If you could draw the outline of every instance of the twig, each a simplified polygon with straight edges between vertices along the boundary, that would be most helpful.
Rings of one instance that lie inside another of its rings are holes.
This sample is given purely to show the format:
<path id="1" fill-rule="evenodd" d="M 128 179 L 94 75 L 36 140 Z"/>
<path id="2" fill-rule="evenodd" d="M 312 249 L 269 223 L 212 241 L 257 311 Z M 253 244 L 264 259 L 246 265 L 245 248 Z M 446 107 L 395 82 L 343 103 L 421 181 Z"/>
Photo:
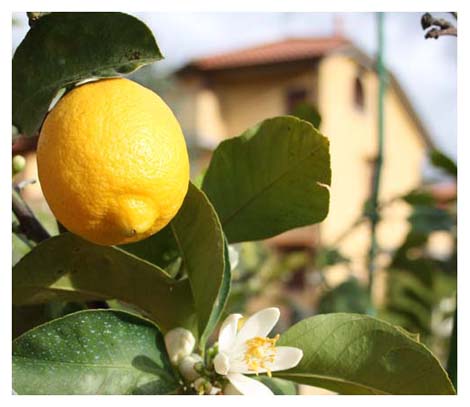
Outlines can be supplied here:
<path id="1" fill-rule="evenodd" d="M 446 29 L 441 29 L 433 28 L 426 33 L 425 36 L 426 39 L 433 38 L 433 39 L 437 39 L 442 36 L 457 36 L 457 29 L 454 27 L 450 27 Z"/>
<path id="2" fill-rule="evenodd" d="M 451 23 L 445 19 L 441 19 L 435 18 L 429 13 L 425 13 L 421 19 L 421 25 L 424 30 L 431 29 L 426 32 L 425 37 L 426 39 L 430 38 L 437 39 L 442 36 L 457 36 L 457 28 Z M 450 13 L 456 18 L 457 18 L 456 13 Z"/>
<path id="3" fill-rule="evenodd" d="M 20 227 L 20 225 L 15 219 L 12 224 L 12 232 L 27 246 L 28 246 L 31 250 L 34 246 L 30 240 L 24 235 Z"/>
<path id="4" fill-rule="evenodd" d="M 47 231 L 37 219 L 32 211 L 20 195 L 18 191 L 14 190 L 12 192 L 12 207 L 13 211 L 17 218 L 19 222 L 19 230 L 29 239 L 37 243 L 38 243 L 51 237 Z"/>

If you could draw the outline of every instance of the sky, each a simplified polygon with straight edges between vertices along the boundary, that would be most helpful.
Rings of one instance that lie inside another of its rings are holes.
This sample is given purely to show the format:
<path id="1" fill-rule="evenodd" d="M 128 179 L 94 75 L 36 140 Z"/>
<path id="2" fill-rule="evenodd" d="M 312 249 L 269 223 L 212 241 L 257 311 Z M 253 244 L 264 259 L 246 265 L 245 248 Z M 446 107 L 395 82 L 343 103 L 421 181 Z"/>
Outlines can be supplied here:
<path id="1" fill-rule="evenodd" d="M 292 37 L 317 36 L 328 36 L 339 30 L 360 48 L 371 56 L 376 55 L 376 15 L 372 13 L 278 13 L 269 12 L 261 13 L 202 13 L 134 13 L 135 16 L 143 20 L 153 31 L 165 60 L 154 64 L 155 73 L 162 75 L 198 57 Z M 455 159 L 457 155 L 457 41 L 455 37 L 443 37 L 437 40 L 425 40 L 420 24 L 421 13 L 385 13 L 385 63 L 398 79 L 437 146 Z M 18 45 L 28 29 L 25 13 L 13 13 L 18 23 L 13 26 L 13 49 Z M 450 15 L 436 14 L 452 20 Z"/>

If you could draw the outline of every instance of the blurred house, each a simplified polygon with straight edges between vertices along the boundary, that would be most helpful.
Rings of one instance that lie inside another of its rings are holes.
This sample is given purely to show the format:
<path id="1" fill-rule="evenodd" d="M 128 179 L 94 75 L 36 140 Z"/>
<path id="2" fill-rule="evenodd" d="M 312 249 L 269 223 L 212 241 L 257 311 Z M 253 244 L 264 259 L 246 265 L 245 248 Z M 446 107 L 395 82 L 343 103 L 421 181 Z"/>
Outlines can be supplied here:
<path id="1" fill-rule="evenodd" d="M 266 118 L 290 113 L 299 102 L 307 101 L 316 106 L 322 117 L 321 132 L 330 139 L 332 170 L 331 201 L 328 218 L 319 225 L 288 232 L 271 240 L 279 249 L 315 249 L 319 244 L 332 245 L 339 241 L 339 249 L 353 260 L 351 266 L 359 278 L 365 278 L 365 263 L 370 242 L 367 222 L 342 238 L 341 237 L 361 215 L 365 201 L 370 197 L 377 144 L 377 107 L 378 81 L 375 69 L 375 62 L 341 35 L 323 38 L 302 38 L 286 40 L 201 58 L 192 61 L 177 72 L 178 86 L 165 96 L 174 109 L 188 140 L 195 175 L 207 166 L 211 152 L 222 139 L 238 135 L 249 127 Z M 426 149 L 431 146 L 430 138 L 394 76 L 389 71 L 385 105 L 385 158 L 380 196 L 383 203 L 419 185 L 421 181 L 421 170 Z M 407 230 L 406 216 L 409 210 L 405 204 L 397 202 L 388 205 L 378 229 L 379 244 L 386 250 L 392 250 L 399 245 Z M 328 273 L 333 284 L 344 278 L 344 266 L 337 266 Z"/>
<path id="2" fill-rule="evenodd" d="M 326 220 L 319 225 L 297 229 L 269 240 L 270 244 L 283 251 L 306 250 L 313 252 L 320 245 L 337 245 L 341 252 L 352 259 L 351 268 L 359 278 L 366 278 L 365 267 L 369 245 L 369 228 L 367 222 L 345 234 L 361 215 L 365 202 L 370 195 L 377 143 L 377 78 L 374 61 L 341 35 L 323 38 L 308 38 L 290 39 L 226 53 L 195 59 L 176 72 L 176 84 L 168 86 L 163 96 L 173 109 L 183 128 L 192 160 L 192 172 L 194 177 L 207 166 L 212 151 L 222 139 L 240 134 L 249 127 L 266 118 L 290 113 L 299 102 L 307 101 L 316 106 L 322 116 L 321 131 L 330 141 L 332 176 L 330 211 Z M 421 184 L 421 169 L 425 153 L 431 142 L 427 133 L 394 76 L 389 72 L 385 106 L 385 159 L 379 200 L 386 202 Z M 378 241 L 383 249 L 391 251 L 400 244 L 407 230 L 406 218 L 409 209 L 404 203 L 397 202 L 387 205 L 378 229 Z M 28 160 L 27 168 L 15 179 L 37 179 L 35 152 L 37 138 L 27 139 L 21 138 L 13 145 L 13 152 L 26 155 Z M 38 183 L 27 187 L 24 191 L 25 198 L 39 210 L 47 209 Z M 332 285 L 345 278 L 345 266 L 335 266 L 329 270 L 328 277 Z M 381 258 L 384 263 L 388 260 L 386 255 Z"/>

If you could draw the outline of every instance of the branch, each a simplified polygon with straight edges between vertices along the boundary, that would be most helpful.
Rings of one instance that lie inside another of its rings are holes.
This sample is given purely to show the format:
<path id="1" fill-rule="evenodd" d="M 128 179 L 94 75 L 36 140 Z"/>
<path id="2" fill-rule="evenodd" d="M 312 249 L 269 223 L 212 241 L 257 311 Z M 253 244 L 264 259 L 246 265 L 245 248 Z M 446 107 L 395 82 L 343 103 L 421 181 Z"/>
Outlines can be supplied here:
<path id="1" fill-rule="evenodd" d="M 446 29 L 441 29 L 433 28 L 426 33 L 425 36 L 426 39 L 431 38 L 436 39 L 440 37 L 441 36 L 453 36 L 457 37 L 457 29 L 454 27 L 450 27 Z"/>
<path id="2" fill-rule="evenodd" d="M 421 25 L 423 30 L 431 29 L 426 32 L 425 37 L 427 39 L 432 38 L 437 39 L 442 36 L 457 36 L 457 28 L 451 23 L 445 19 L 441 19 L 435 18 L 429 13 L 425 13 L 421 19 Z M 450 13 L 453 15 L 456 17 L 456 13 Z"/>
<path id="3" fill-rule="evenodd" d="M 47 231 L 37 219 L 32 211 L 20 195 L 18 191 L 14 190 L 12 192 L 12 207 L 13 211 L 17 218 L 19 222 L 19 228 L 22 233 L 29 239 L 37 243 L 38 243 L 51 237 Z"/>

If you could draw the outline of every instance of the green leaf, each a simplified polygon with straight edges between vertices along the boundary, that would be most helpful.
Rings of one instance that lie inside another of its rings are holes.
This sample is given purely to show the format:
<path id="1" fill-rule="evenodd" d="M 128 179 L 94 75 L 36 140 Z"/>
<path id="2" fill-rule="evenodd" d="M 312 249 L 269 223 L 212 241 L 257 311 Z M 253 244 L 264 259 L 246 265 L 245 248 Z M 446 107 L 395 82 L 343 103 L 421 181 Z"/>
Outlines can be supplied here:
<path id="1" fill-rule="evenodd" d="M 455 226 L 455 218 L 447 211 L 438 207 L 419 206 L 415 206 L 414 210 L 408 219 L 412 230 L 414 233 L 425 234 L 429 234 L 435 231 L 451 231 Z"/>
<path id="2" fill-rule="evenodd" d="M 225 254 L 226 246 L 222 229 L 216 212 L 203 192 L 190 183 L 188 192 L 181 208 L 175 217 L 166 228 L 149 238 L 142 241 L 123 246 L 122 248 L 168 269 L 177 259 L 181 258 L 181 269 L 187 274 L 191 288 L 197 316 L 201 347 L 213 330 L 219 319 L 226 302 L 230 286 L 230 265 L 228 261 L 228 255 Z"/>
<path id="3" fill-rule="evenodd" d="M 300 102 L 295 106 L 293 112 L 292 110 L 292 115 L 301 119 L 307 121 L 313 125 L 317 130 L 320 127 L 322 118 L 319 112 L 316 107 L 312 104 L 308 102 Z"/>
<path id="4" fill-rule="evenodd" d="M 349 279 L 331 289 L 326 291 L 321 297 L 318 304 L 318 313 L 322 314 L 334 312 L 366 313 L 371 307 L 369 294 L 365 286 L 364 286 L 354 277 L 350 277 Z"/>
<path id="5" fill-rule="evenodd" d="M 121 13 L 106 13 L 73 12 L 69 13 L 51 13 L 40 18 L 29 31 L 14 54 L 12 72 L 13 96 L 13 123 L 23 134 L 32 135 L 39 129 L 51 103 L 58 91 L 71 86 L 85 79 L 100 77 L 112 77 L 131 72 L 146 64 L 162 59 L 162 55 L 150 30 L 144 23 L 134 17 Z"/>
<path id="6" fill-rule="evenodd" d="M 60 394 L 76 395 L 81 394 L 176 394 L 179 390 L 179 384 L 172 370 L 165 347 L 162 335 L 156 326 L 146 320 L 125 312 L 108 310 L 87 310 L 65 316 L 28 331 L 13 342 L 13 388 L 19 394 L 43 394 L 47 395 Z"/>
<path id="7" fill-rule="evenodd" d="M 457 167 L 456 163 L 442 152 L 435 149 L 431 151 L 430 156 L 431 161 L 434 166 L 442 170 L 449 175 L 454 176 L 452 177 L 457 177 Z"/>
<path id="8" fill-rule="evenodd" d="M 279 346 L 294 346 L 303 350 L 304 355 L 298 366 L 287 371 L 276 372 L 275 376 L 299 383 L 321 387 L 343 394 L 456 394 L 445 371 L 436 358 L 425 346 L 413 340 L 410 335 L 404 334 L 402 330 L 380 320 L 365 315 L 340 313 L 316 316 L 299 322 L 284 333 L 278 342 Z"/>
<path id="9" fill-rule="evenodd" d="M 294 383 L 290 381 L 272 377 L 271 378 L 263 375 L 258 377 L 253 378 L 261 382 L 271 389 L 272 392 L 276 395 L 297 395 L 296 386 Z"/>
<path id="10" fill-rule="evenodd" d="M 218 213 L 229 243 L 262 239 L 270 237 L 293 228 L 316 223 L 324 219 L 328 213 L 329 197 L 328 185 L 331 177 L 328 140 L 317 131 L 311 124 L 291 116 L 284 116 L 266 120 L 244 132 L 241 136 L 223 141 L 215 151 L 203 182 L 203 188 Z"/>
<path id="11" fill-rule="evenodd" d="M 458 330 L 457 323 L 457 307 L 454 312 L 453 321 L 453 325 L 452 332 L 450 340 L 450 346 L 448 358 L 447 363 L 447 370 L 450 378 L 455 388 L 457 389 L 457 385 L 458 379 L 457 381 L 458 371 L 457 367 L 458 365 L 458 358 L 457 339 L 458 335 L 457 330 Z"/>
<path id="12" fill-rule="evenodd" d="M 39 325 L 57 318 L 62 317 L 68 314 L 82 310 L 86 308 L 85 303 L 59 302 L 51 302 L 44 304 L 39 304 L 19 306 L 12 306 L 12 324 L 13 328 L 12 335 L 15 338 L 29 330 Z"/>
<path id="13" fill-rule="evenodd" d="M 194 314 L 192 295 L 188 280 L 177 281 L 172 279 L 161 269 L 118 248 L 95 245 L 69 233 L 64 233 L 41 243 L 19 261 L 13 268 L 13 303 L 17 305 L 36 304 L 54 301 L 83 301 L 117 299 L 137 306 L 148 315 L 165 331 L 176 326 L 185 326 L 191 329 L 193 322 L 190 317 Z"/>
<path id="14" fill-rule="evenodd" d="M 222 315 L 227 304 L 231 287 L 231 265 L 229 259 L 228 247 L 225 240 L 224 247 L 224 260 L 225 264 L 219 289 L 215 298 L 209 318 L 200 339 L 200 347 L 202 351 L 205 343 L 214 330 Z"/>
<path id="15" fill-rule="evenodd" d="M 180 211 L 170 224 L 183 260 L 184 267 L 187 272 L 193 295 L 198 321 L 199 332 L 201 336 L 201 347 L 217 322 L 227 299 L 230 279 L 230 265 L 227 269 L 228 254 L 225 256 L 225 243 L 221 225 L 214 209 L 204 193 L 190 183 L 187 195 Z"/>
<path id="16" fill-rule="evenodd" d="M 433 206 L 436 204 L 435 199 L 429 191 L 417 189 L 411 191 L 407 194 L 403 196 L 403 200 L 412 206 L 416 206 L 420 205 L 425 206 Z"/>
<path id="17" fill-rule="evenodd" d="M 119 246 L 120 248 L 137 256 L 163 269 L 173 277 L 179 272 L 182 265 L 181 262 L 181 255 L 177 243 L 170 225 L 169 225 L 157 233 L 141 241 Z"/>

